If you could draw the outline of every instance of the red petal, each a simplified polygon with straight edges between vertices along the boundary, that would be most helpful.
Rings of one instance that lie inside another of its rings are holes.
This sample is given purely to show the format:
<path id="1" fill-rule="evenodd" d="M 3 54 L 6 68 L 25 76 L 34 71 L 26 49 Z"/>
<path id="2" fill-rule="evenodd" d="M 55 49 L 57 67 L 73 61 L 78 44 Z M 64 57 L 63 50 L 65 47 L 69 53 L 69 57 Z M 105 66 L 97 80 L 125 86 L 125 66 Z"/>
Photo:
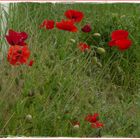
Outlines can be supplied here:
<path id="1" fill-rule="evenodd" d="M 24 46 L 26 43 L 23 42 L 27 39 L 28 35 L 24 32 L 15 32 L 14 30 L 10 29 L 8 33 L 8 35 L 6 35 L 6 39 L 9 44 L 12 45 L 17 45 Z"/>
<path id="2" fill-rule="evenodd" d="M 124 50 L 128 49 L 131 45 L 132 44 L 131 40 L 127 39 L 122 39 L 124 40 L 117 40 L 116 42 L 116 46 L 118 46 L 119 50 L 123 51 Z"/>
<path id="3" fill-rule="evenodd" d="M 28 65 L 31 66 L 33 65 L 34 61 L 35 60 L 31 60 Z"/>
<path id="4" fill-rule="evenodd" d="M 54 26 L 55 22 L 52 20 L 44 20 L 42 24 L 41 23 L 40 28 L 43 28 L 44 27 L 49 30 L 54 28 Z"/>
<path id="5" fill-rule="evenodd" d="M 104 126 L 104 124 L 100 122 L 97 121 L 96 123 L 96 127 L 99 128 Z"/>
<path id="6" fill-rule="evenodd" d="M 11 37 L 6 35 L 7 36 L 5 36 L 7 41 L 10 45 L 14 45 L 14 43 L 12 41 Z"/>
<path id="7" fill-rule="evenodd" d="M 90 25 L 88 24 L 84 26 L 84 28 L 83 26 L 81 30 L 86 33 L 90 32 L 92 30 Z"/>
<path id="8" fill-rule="evenodd" d="M 113 31 L 111 35 L 113 41 L 114 40 L 127 39 L 129 33 L 127 32 L 129 31 L 121 30 L 117 30 Z"/>
<path id="9" fill-rule="evenodd" d="M 81 42 L 81 44 L 80 42 L 78 46 L 79 48 L 82 52 L 83 52 L 87 50 L 88 49 L 90 49 L 90 45 L 89 47 L 86 43 Z"/>
<path id="10" fill-rule="evenodd" d="M 97 121 L 97 122 L 91 124 L 91 127 L 94 128 L 100 128 L 104 126 L 104 124 Z"/>
<path id="11" fill-rule="evenodd" d="M 64 30 L 72 32 L 76 32 L 79 30 L 77 28 L 72 21 L 68 20 L 63 20 L 60 22 L 56 22 L 56 27 L 61 30 Z"/>
<path id="12" fill-rule="evenodd" d="M 20 34 L 23 40 L 26 40 L 28 38 L 28 34 L 24 32 L 21 32 Z"/>
<path id="13" fill-rule="evenodd" d="M 82 12 L 75 10 L 69 9 L 71 10 L 67 10 L 65 13 L 65 16 L 69 19 L 70 19 L 75 22 L 79 22 L 83 19 L 84 15 Z"/>
<path id="14" fill-rule="evenodd" d="M 115 40 L 112 40 L 107 44 L 111 47 L 116 46 L 116 44 Z"/>

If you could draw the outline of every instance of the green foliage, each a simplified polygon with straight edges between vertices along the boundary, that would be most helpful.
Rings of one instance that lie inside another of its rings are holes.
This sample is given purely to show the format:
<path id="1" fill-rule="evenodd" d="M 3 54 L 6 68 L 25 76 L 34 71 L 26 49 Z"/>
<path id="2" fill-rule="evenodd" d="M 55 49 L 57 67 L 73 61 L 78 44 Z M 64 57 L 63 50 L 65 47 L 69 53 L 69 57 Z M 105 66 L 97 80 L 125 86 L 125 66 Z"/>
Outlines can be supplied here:
<path id="1" fill-rule="evenodd" d="M 11 135 L 18 136 L 53 136 L 86 137 L 104 137 L 108 136 L 125 137 L 139 137 L 140 114 L 139 110 L 140 104 L 139 86 L 140 80 L 140 46 L 139 48 L 140 40 L 140 17 L 139 12 L 140 8 L 140 4 L 55 4 L 46 3 L 44 4 L 31 3 L 20 3 L 16 4 L 10 4 L 10 9 L 7 21 L 8 21 L 8 28 L 11 28 L 17 31 L 24 31 L 28 33 L 29 37 L 27 41 L 32 54 L 32 58 L 36 61 L 32 67 L 22 66 L 16 67 L 10 66 L 5 58 L 0 64 L 0 107 L 1 111 L 0 118 L 0 135 L 3 136 Z M 40 30 L 39 26 L 44 19 L 52 19 L 56 21 L 59 21 L 64 18 L 64 12 L 68 9 L 73 9 L 82 10 L 85 14 L 85 18 L 81 23 L 77 24 L 79 30 L 84 24 L 89 23 L 92 25 L 93 31 L 87 35 L 81 32 L 75 33 L 71 33 L 55 29 L 50 31 Z M 125 52 L 120 52 L 115 48 L 110 48 L 107 43 L 110 39 L 110 33 L 117 29 L 125 29 L 129 31 L 131 40 L 133 41 L 132 47 Z M 86 114 L 97 112 L 100 114 L 100 119 L 105 125 L 105 127 L 101 129 L 92 129 L 89 123 L 84 121 Z M 86 41 L 92 48 L 92 52 L 81 53 L 76 45 L 81 41 Z M 75 130 L 71 123 L 72 120 L 76 120 L 80 122 L 80 128 Z M 104 55 L 95 52 L 98 47 L 103 47 L 105 51 Z M 94 33 L 100 33 L 102 36 L 94 36 Z M 27 121 L 27 116 L 29 117 L 30 114 L 30 121 Z M 77 42 L 71 42 L 72 38 Z"/>

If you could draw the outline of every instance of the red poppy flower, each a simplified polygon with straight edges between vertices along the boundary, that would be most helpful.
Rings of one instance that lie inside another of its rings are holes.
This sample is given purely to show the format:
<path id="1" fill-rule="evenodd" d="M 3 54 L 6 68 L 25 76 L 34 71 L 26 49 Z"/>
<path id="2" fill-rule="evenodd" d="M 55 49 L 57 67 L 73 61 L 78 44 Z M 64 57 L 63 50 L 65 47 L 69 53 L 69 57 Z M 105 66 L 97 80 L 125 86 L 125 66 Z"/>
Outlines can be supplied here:
<path id="1" fill-rule="evenodd" d="M 27 44 L 24 42 L 28 37 L 27 33 L 23 32 L 15 32 L 14 30 L 10 29 L 8 33 L 9 34 L 5 36 L 7 41 L 10 45 L 16 45 L 23 46 Z"/>
<path id="2" fill-rule="evenodd" d="M 60 22 L 56 22 L 56 27 L 61 30 L 64 30 L 72 32 L 76 32 L 79 30 L 77 28 L 72 21 L 68 20 L 63 20 Z"/>
<path id="3" fill-rule="evenodd" d="M 44 20 L 42 24 L 41 23 L 40 28 L 44 28 L 44 27 L 49 30 L 53 29 L 54 27 L 54 21 L 52 20 Z"/>
<path id="4" fill-rule="evenodd" d="M 92 115 L 90 114 L 86 116 L 85 120 L 91 123 L 93 123 L 97 121 L 99 116 L 99 114 L 98 113 L 94 113 L 94 115 Z"/>
<path id="5" fill-rule="evenodd" d="M 74 10 L 67 10 L 65 13 L 65 15 L 66 17 L 74 22 L 79 22 L 83 19 L 84 15 L 82 12 Z"/>
<path id="6" fill-rule="evenodd" d="M 98 121 L 99 119 L 99 114 L 98 113 L 94 113 L 93 115 L 90 114 L 85 117 L 85 121 L 87 121 L 91 123 L 91 127 L 94 128 L 100 128 L 104 126 L 103 123 L 102 123 Z"/>
<path id="7" fill-rule="evenodd" d="M 117 31 L 113 31 L 111 35 L 112 40 L 107 44 L 111 47 L 114 46 L 118 47 L 119 50 L 123 51 L 127 49 L 131 46 L 132 43 L 130 39 L 128 39 L 128 35 L 129 33 L 127 31 L 123 30 L 115 30 Z"/>
<path id="8" fill-rule="evenodd" d="M 111 48 L 112 47 L 116 45 L 116 40 L 112 40 L 111 41 L 110 40 L 108 44 Z"/>
<path id="9" fill-rule="evenodd" d="M 92 30 L 90 24 L 85 25 L 84 28 L 83 26 L 81 30 L 86 33 L 90 32 Z"/>
<path id="10" fill-rule="evenodd" d="M 116 30 L 112 32 L 111 36 L 112 40 L 118 40 L 123 39 L 127 39 L 129 33 L 127 31 L 123 30 Z"/>
<path id="11" fill-rule="evenodd" d="M 86 43 L 81 42 L 80 44 L 79 42 L 78 48 L 83 52 L 90 49 L 90 45 L 89 47 Z"/>
<path id="12" fill-rule="evenodd" d="M 9 48 L 7 58 L 10 64 L 15 65 L 26 64 L 30 56 L 30 52 L 27 46 L 23 46 L 23 47 L 16 45 L 14 46 L 12 46 Z"/>
<path id="13" fill-rule="evenodd" d="M 91 124 L 91 127 L 94 128 L 100 128 L 104 126 L 104 124 L 97 121 L 96 122 Z"/>
<path id="14" fill-rule="evenodd" d="M 28 65 L 31 66 L 33 65 L 34 61 L 35 60 L 31 60 Z"/>

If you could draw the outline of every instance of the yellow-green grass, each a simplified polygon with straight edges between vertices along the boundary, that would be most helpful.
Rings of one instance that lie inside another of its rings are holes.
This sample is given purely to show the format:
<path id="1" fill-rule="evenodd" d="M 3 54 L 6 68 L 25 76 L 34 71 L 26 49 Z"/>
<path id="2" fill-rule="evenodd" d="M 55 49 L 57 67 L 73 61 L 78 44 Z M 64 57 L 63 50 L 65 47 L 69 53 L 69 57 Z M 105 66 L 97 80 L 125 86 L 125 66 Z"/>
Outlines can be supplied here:
<path id="1" fill-rule="evenodd" d="M 82 4 L 53 4 L 47 3 L 43 4 L 35 3 L 20 3 L 16 4 L 10 4 L 10 9 L 8 14 L 7 12 L 7 30 L 12 28 L 16 31 L 23 31 L 27 32 L 29 36 L 27 42 L 31 52 L 31 59 L 35 60 L 33 67 L 21 66 L 15 67 L 10 65 L 7 61 L 5 52 L 3 52 L 4 57 L 0 64 L 0 133 L 1 137 L 9 135 L 20 136 L 54 136 L 85 137 L 139 137 L 140 135 L 140 89 L 140 31 L 140 4 L 90 4 L 86 3 Z M 44 19 L 51 19 L 55 21 L 59 21 L 64 18 L 64 12 L 68 9 L 75 9 L 84 12 L 85 16 L 82 22 L 77 24 L 80 32 L 72 33 L 56 29 L 50 30 L 40 30 L 39 26 Z M 119 29 L 129 30 L 129 37 L 133 43 L 130 49 L 123 52 L 118 51 L 115 47 L 111 48 L 107 45 L 112 31 Z M 102 65 L 97 65 L 92 61 L 95 54 L 95 49 L 92 48 L 92 52 L 81 53 L 77 46 L 77 42 L 86 42 L 92 46 L 103 47 L 107 52 L 103 55 L 97 55 L 98 60 Z M 104 123 L 104 128 L 100 129 L 95 129 L 91 128 L 89 123 L 84 121 L 85 116 L 90 113 L 94 113 L 97 112 L 100 114 L 100 121 Z M 92 33 L 86 34 L 81 32 L 80 28 L 87 23 L 91 23 L 93 29 Z M 75 130 L 71 124 L 71 120 L 78 120 L 80 123 L 80 128 Z M 102 37 L 94 37 L 93 33 L 100 33 Z M 32 116 L 31 120 L 26 119 L 28 114 Z M 3 38 L 0 38 L 2 43 L 6 43 L 8 45 Z M 76 43 L 71 42 L 71 39 L 75 39 Z M 94 44 L 95 39 L 97 43 Z"/>

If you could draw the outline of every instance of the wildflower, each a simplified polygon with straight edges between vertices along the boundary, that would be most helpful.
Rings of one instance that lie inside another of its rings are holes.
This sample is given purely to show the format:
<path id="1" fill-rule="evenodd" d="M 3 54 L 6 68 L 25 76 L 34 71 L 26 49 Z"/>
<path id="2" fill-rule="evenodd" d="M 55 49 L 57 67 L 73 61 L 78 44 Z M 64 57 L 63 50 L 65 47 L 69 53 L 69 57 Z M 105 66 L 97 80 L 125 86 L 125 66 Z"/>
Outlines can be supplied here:
<path id="1" fill-rule="evenodd" d="M 30 56 L 30 51 L 27 46 L 23 46 L 23 47 L 16 45 L 17 46 L 12 46 L 9 48 L 7 58 L 10 64 L 15 65 L 26 64 L 28 60 L 28 59 Z"/>
<path id="2" fill-rule="evenodd" d="M 34 61 L 35 60 L 31 60 L 28 65 L 31 66 L 33 65 Z"/>
<path id="3" fill-rule="evenodd" d="M 5 36 L 8 43 L 13 46 L 14 45 L 16 45 L 23 46 L 27 44 L 24 42 L 28 37 L 27 33 L 23 32 L 17 32 L 11 29 L 8 31 L 8 35 Z"/>
<path id="4" fill-rule="evenodd" d="M 104 126 L 104 124 L 97 121 L 96 122 L 91 124 L 91 127 L 94 128 L 100 128 Z"/>
<path id="5" fill-rule="evenodd" d="M 65 15 L 66 17 L 74 22 L 79 22 L 83 19 L 84 15 L 82 12 L 74 10 L 67 10 L 65 13 Z"/>
<path id="6" fill-rule="evenodd" d="M 116 42 L 116 46 L 118 46 L 119 50 L 123 51 L 124 50 L 128 49 L 131 45 L 132 44 L 131 40 L 127 39 L 123 39 L 121 40 L 117 40 Z"/>
<path id="7" fill-rule="evenodd" d="M 44 27 L 49 30 L 53 29 L 54 27 L 54 21 L 52 20 L 44 20 L 40 26 L 40 28 L 44 28 Z"/>
<path id="8" fill-rule="evenodd" d="M 78 48 L 83 52 L 90 49 L 90 45 L 89 47 L 86 43 L 81 42 L 80 44 L 79 42 Z"/>
<path id="9" fill-rule="evenodd" d="M 87 121 L 91 123 L 93 123 L 97 121 L 99 116 L 99 114 L 98 113 L 94 113 L 94 115 L 88 114 L 85 119 Z"/>
<path id="10" fill-rule="evenodd" d="M 75 43 L 77 42 L 73 39 L 71 39 L 69 40 L 73 43 Z"/>
<path id="11" fill-rule="evenodd" d="M 104 126 L 104 124 L 98 121 L 99 119 L 99 114 L 98 113 L 94 113 L 93 115 L 90 114 L 85 117 L 85 121 L 87 121 L 91 123 L 91 127 L 94 128 L 100 128 Z"/>
<path id="12" fill-rule="evenodd" d="M 112 40 L 107 44 L 111 47 L 115 46 L 118 47 L 119 50 L 123 51 L 127 49 L 131 46 L 132 42 L 131 41 L 128 37 L 129 33 L 127 31 L 123 30 L 116 30 L 112 32 L 111 36 Z"/>
<path id="13" fill-rule="evenodd" d="M 114 40 L 127 39 L 128 38 L 128 34 L 129 34 L 127 31 L 123 30 L 116 30 L 112 32 L 111 36 L 112 40 Z"/>
<path id="14" fill-rule="evenodd" d="M 69 20 L 63 20 L 60 22 L 56 22 L 56 27 L 61 30 L 64 30 L 72 32 L 77 32 L 78 30 L 76 26 L 73 24 L 75 23 Z"/>
<path id="15" fill-rule="evenodd" d="M 92 29 L 90 25 L 91 24 L 87 24 L 83 27 L 82 28 L 81 30 L 86 33 L 90 32 Z"/>

